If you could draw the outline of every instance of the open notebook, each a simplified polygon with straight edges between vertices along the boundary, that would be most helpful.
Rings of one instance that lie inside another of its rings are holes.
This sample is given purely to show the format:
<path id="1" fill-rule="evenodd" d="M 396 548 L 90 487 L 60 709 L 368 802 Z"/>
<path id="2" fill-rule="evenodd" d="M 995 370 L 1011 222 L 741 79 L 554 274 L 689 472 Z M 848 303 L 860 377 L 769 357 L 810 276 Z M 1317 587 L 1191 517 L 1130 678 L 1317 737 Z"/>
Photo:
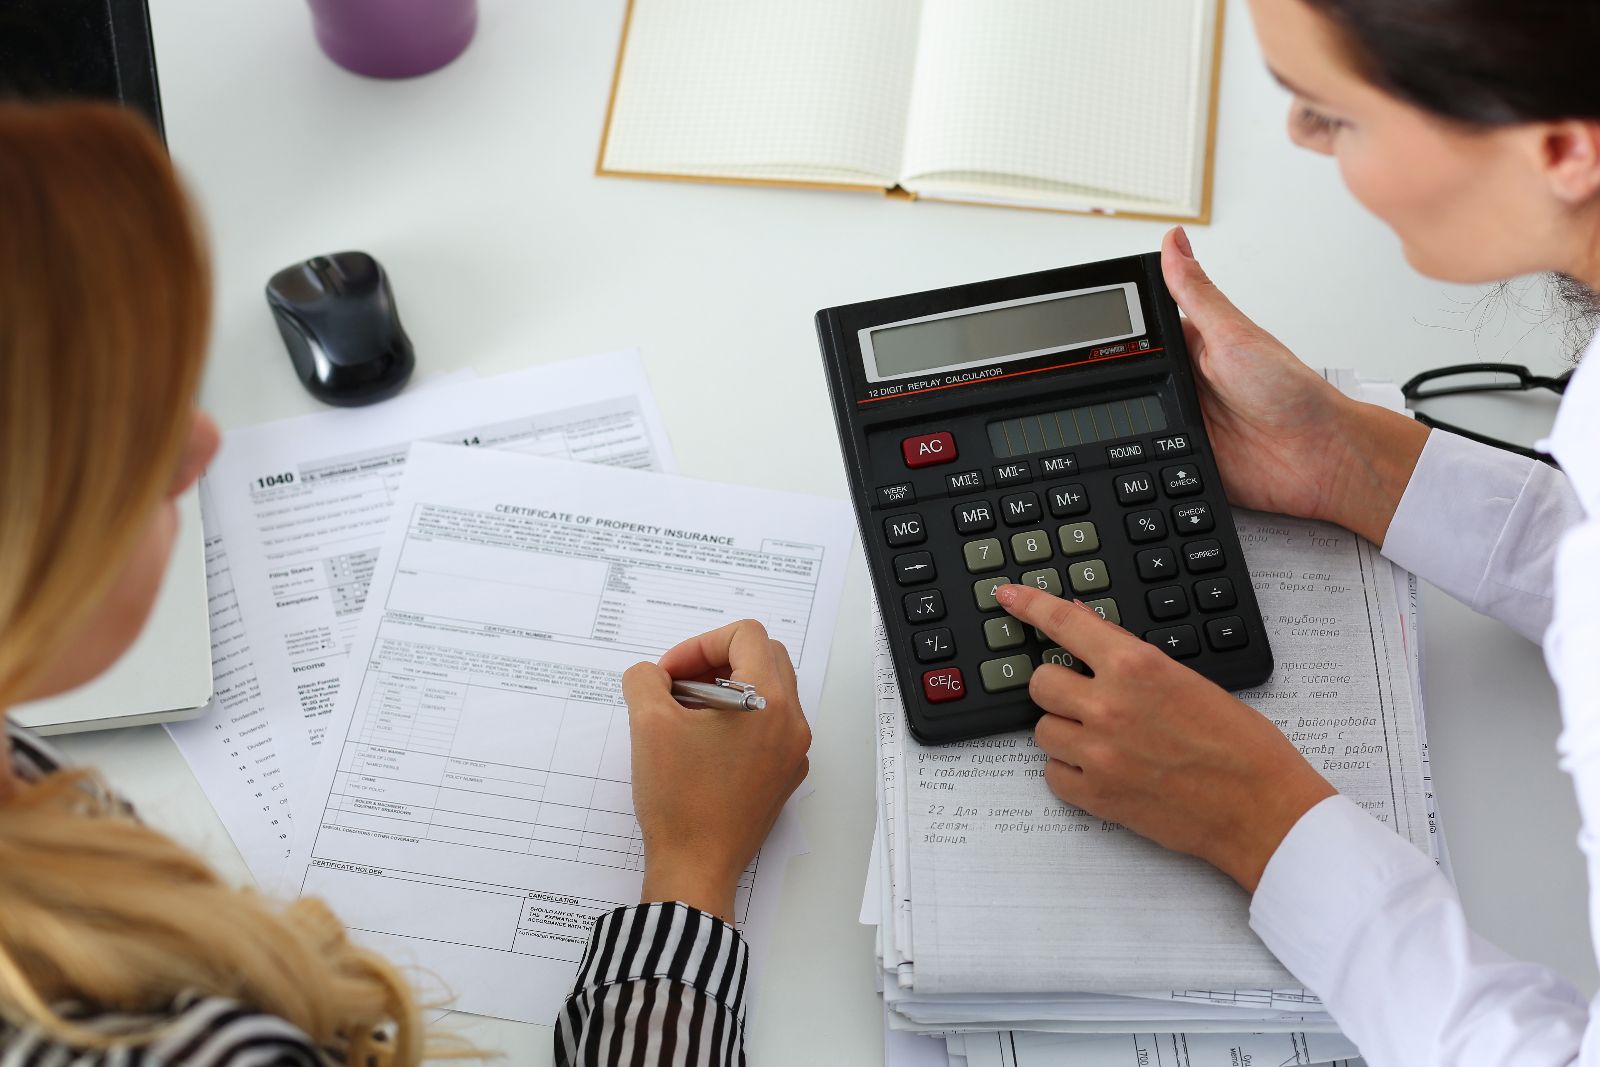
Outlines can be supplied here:
<path id="1" fill-rule="evenodd" d="M 630 0 L 597 171 L 601 174 L 885 190 L 923 198 L 1207 221 L 1223 0 Z"/>

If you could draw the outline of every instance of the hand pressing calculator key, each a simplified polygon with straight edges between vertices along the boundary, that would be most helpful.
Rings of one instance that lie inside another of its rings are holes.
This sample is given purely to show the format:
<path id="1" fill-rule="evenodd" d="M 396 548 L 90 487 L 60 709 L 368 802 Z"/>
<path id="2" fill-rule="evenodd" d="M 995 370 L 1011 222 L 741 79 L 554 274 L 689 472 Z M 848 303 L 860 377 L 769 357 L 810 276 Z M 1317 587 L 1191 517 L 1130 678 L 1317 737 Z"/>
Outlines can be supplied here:
<path id="1" fill-rule="evenodd" d="M 1012 581 L 1075 599 L 1227 688 L 1256 686 L 1272 672 L 1271 652 L 1203 423 L 1180 320 L 1154 253 L 822 310 L 817 325 L 855 506 L 912 733 L 924 743 L 944 743 L 1028 727 L 1042 714 L 1026 693 L 1034 668 L 1049 661 L 1082 671 L 1094 668 L 1002 611 L 994 592 Z"/>

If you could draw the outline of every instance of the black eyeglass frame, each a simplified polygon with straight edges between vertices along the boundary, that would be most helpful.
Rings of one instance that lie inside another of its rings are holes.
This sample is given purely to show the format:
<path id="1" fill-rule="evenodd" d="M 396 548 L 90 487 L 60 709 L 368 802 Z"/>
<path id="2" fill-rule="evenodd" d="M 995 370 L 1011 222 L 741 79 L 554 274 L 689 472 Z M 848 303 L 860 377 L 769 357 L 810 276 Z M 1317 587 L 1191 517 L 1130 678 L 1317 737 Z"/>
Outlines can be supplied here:
<path id="1" fill-rule="evenodd" d="M 1537 375 L 1522 365 L 1490 363 L 1475 363 L 1454 365 L 1421 372 L 1402 385 L 1402 394 L 1411 406 L 1418 401 L 1447 396 L 1492 392 L 1527 392 L 1542 388 L 1558 394 L 1564 394 L 1573 372 L 1569 371 L 1554 377 Z M 1412 412 L 1417 421 L 1431 428 L 1437 428 L 1494 447 L 1543 462 L 1559 468 L 1559 464 L 1549 454 L 1471 430 L 1416 410 L 1413 405 Z M 1453 386 L 1426 388 L 1429 383 L 1439 379 L 1466 374 L 1492 374 L 1509 375 L 1514 380 L 1491 383 L 1478 382 Z"/>

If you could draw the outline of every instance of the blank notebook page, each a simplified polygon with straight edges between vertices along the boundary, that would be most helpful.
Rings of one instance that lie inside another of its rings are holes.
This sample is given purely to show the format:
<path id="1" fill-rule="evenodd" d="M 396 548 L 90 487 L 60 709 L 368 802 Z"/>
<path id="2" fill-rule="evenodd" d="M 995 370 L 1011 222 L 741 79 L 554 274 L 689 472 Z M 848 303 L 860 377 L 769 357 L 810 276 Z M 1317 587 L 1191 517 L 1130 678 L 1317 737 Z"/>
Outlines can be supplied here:
<path id="1" fill-rule="evenodd" d="M 918 180 L 943 176 L 972 180 L 982 177 L 1033 190 L 1088 191 L 1155 205 L 1197 205 L 1203 155 L 1214 0 L 926 0 L 901 179 L 915 189 Z"/>
<path id="2" fill-rule="evenodd" d="M 890 186 L 898 174 L 917 32 L 918 0 L 635 0 L 601 168 L 616 171 L 826 180 Z"/>

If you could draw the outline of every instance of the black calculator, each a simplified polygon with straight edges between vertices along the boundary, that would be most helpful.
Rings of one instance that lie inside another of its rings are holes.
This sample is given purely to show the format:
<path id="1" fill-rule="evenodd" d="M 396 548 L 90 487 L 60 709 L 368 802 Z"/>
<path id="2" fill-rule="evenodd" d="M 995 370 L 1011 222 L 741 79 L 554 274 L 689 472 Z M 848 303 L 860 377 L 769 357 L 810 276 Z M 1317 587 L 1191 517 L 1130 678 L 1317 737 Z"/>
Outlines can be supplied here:
<path id="1" fill-rule="evenodd" d="M 1045 661 L 1086 672 L 1072 652 L 1006 614 L 994 599 L 997 588 L 1013 581 L 1075 599 L 1226 688 L 1258 685 L 1272 674 L 1272 654 L 1203 422 L 1179 316 L 1154 253 L 825 309 L 816 320 L 855 507 L 912 734 L 924 743 L 945 743 L 1032 726 L 1041 713 L 1028 696 L 1029 677 Z"/>

